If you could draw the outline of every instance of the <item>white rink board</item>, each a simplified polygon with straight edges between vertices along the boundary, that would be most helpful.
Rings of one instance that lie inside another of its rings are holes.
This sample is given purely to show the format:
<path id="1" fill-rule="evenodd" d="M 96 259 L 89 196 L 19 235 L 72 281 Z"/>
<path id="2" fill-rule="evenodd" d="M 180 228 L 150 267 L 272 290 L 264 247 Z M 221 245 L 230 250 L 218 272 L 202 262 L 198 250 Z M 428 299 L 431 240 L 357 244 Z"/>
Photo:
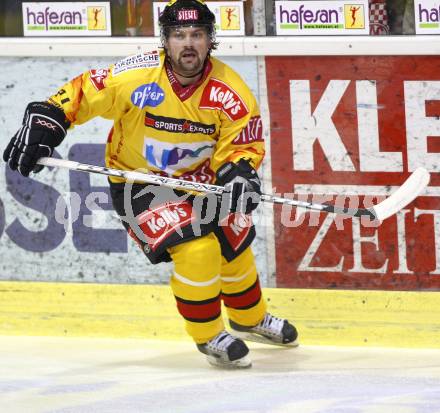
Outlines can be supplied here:
<path id="1" fill-rule="evenodd" d="M 118 283 L 167 283 L 172 268 L 170 264 L 151 265 L 132 240 L 128 237 L 112 211 L 96 211 L 93 216 L 86 208 L 73 229 L 67 226 L 68 232 L 53 219 L 57 199 L 62 195 L 67 199 L 66 193 L 79 188 L 84 209 L 89 185 L 95 193 L 108 186 L 105 176 L 88 175 L 62 170 L 44 170 L 30 181 L 20 177 L 17 173 L 6 174 L 4 162 L 0 162 L 0 255 L 2 259 L 0 265 L 0 280 L 56 281 Z M 4 78 L 0 86 L 0 123 L 2 134 L 1 153 L 20 125 L 27 102 L 44 100 L 70 79 L 91 68 L 104 68 L 121 57 L 92 58 L 58 57 L 0 57 Z M 111 122 L 101 119 L 96 119 L 71 131 L 57 151 L 64 158 L 75 156 L 75 160 L 90 163 L 84 156 L 89 156 L 92 148 L 98 161 L 104 159 L 104 147 Z M 257 57 L 226 57 L 221 59 L 237 70 L 256 95 L 258 94 Z M 267 277 L 264 229 L 257 229 L 258 237 L 253 246 L 263 286 L 265 286 Z M 105 193 L 100 195 L 98 207 L 108 208 L 111 202 Z M 41 252 L 42 238 L 49 249 Z M 101 250 L 110 249 L 116 250 L 109 254 Z M 46 209 L 50 212 L 45 214 L 39 211 Z M 30 207 L 37 203 L 36 211 Z M 7 186 L 15 193 L 7 192 Z"/>

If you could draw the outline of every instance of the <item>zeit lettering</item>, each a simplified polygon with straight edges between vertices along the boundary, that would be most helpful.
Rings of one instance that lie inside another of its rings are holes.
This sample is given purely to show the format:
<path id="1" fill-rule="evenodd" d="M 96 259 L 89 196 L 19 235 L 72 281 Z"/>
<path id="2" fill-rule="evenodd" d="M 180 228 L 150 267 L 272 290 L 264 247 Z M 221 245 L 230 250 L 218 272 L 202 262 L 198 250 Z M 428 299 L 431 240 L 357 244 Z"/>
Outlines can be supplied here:
<path id="1" fill-rule="evenodd" d="M 363 227 L 371 227 L 370 223 L 362 226 L 362 220 L 347 218 L 341 218 L 346 222 L 351 222 L 352 251 L 345 254 L 341 250 L 341 255 L 337 264 L 333 266 L 318 266 L 314 264 L 316 259 L 319 255 L 325 241 L 335 224 L 340 228 L 341 222 L 331 214 L 326 215 L 314 237 L 303 256 L 297 267 L 297 271 L 316 272 L 340 272 L 382 274 L 391 272 L 397 274 L 414 274 L 408 255 L 412 247 L 411 242 L 407 242 L 407 238 L 413 238 L 414 234 L 408 233 L 417 230 L 417 221 L 423 220 L 422 226 L 428 221 L 433 220 L 432 236 L 428 237 L 433 240 L 433 246 L 435 250 L 435 263 L 424 263 L 426 267 L 435 265 L 435 268 L 424 268 L 427 274 L 440 274 L 440 210 L 427 210 L 415 208 L 414 211 L 403 209 L 396 214 L 395 250 L 391 248 L 392 253 L 381 250 L 379 244 L 380 226 L 374 229 L 373 234 L 363 236 Z M 372 268 L 371 263 L 367 264 L 368 258 L 361 252 L 366 248 L 372 249 L 383 252 L 383 263 L 378 267 Z M 412 216 L 416 226 L 410 231 L 407 227 Z M 349 266 L 346 262 L 346 258 L 353 262 Z M 425 247 L 431 248 L 431 244 Z"/>

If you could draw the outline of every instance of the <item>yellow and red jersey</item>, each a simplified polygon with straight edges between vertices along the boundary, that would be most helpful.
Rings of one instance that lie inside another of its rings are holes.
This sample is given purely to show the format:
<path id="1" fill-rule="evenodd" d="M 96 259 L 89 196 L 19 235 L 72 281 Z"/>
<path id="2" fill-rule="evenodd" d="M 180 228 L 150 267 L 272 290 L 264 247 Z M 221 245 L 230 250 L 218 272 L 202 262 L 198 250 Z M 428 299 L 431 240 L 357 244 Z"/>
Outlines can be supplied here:
<path id="1" fill-rule="evenodd" d="M 248 159 L 254 168 L 258 168 L 264 155 L 264 147 L 261 118 L 258 105 L 252 93 L 237 73 L 224 63 L 212 57 L 207 62 L 202 78 L 194 85 L 182 87 L 174 76 L 163 51 L 152 51 L 128 57 L 105 69 L 88 70 L 65 85 L 48 101 L 63 109 L 73 126 L 82 124 L 97 116 L 113 120 L 114 124 L 108 138 L 106 149 L 106 166 L 114 168 L 128 170 L 145 169 L 151 172 L 195 181 L 212 183 L 217 169 L 224 163 L 244 158 Z M 116 183 L 118 178 L 111 178 Z"/>

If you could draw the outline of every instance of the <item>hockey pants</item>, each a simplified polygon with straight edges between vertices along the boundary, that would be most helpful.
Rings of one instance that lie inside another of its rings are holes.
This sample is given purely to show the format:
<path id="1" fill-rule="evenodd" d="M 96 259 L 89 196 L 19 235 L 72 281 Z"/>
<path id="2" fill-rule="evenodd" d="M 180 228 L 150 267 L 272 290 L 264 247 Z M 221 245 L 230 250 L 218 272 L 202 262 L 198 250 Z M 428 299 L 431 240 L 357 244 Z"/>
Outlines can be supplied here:
<path id="1" fill-rule="evenodd" d="M 250 247 L 229 263 L 222 257 L 219 242 L 214 233 L 168 248 L 171 257 L 174 263 L 174 271 L 171 281 L 171 287 L 176 300 L 179 313 L 183 316 L 188 334 L 198 343 L 206 342 L 214 337 L 225 328 L 221 314 L 221 302 L 225 306 L 228 317 L 237 323 L 246 326 L 253 326 L 257 324 L 263 319 L 266 312 L 266 305 L 261 293 L 254 257 Z"/>

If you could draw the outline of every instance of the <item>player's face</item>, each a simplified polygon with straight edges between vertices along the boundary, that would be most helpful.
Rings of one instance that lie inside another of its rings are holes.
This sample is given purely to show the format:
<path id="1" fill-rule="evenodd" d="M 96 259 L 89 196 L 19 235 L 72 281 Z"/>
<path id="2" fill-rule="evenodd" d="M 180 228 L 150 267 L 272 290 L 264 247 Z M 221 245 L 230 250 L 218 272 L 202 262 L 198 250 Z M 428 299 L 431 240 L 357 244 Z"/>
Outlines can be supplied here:
<path id="1" fill-rule="evenodd" d="M 171 30 L 165 45 L 169 57 L 174 70 L 178 73 L 188 76 L 197 74 L 202 68 L 210 47 L 211 45 L 211 40 L 208 35 L 206 27 L 179 27 L 171 29 Z"/>

